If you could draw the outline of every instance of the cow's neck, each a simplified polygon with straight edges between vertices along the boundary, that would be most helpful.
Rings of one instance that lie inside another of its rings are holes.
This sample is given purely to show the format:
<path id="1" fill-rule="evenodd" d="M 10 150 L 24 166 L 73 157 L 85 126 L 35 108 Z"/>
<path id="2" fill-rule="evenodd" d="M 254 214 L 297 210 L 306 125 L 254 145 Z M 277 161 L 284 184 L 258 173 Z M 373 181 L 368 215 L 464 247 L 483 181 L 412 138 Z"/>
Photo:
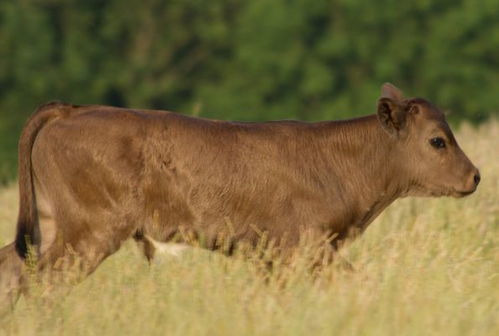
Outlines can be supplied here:
<path id="1" fill-rule="evenodd" d="M 400 170 L 398 154 L 396 144 L 396 139 L 392 137 L 382 129 L 375 115 L 348 121 L 326 123 L 328 144 L 325 148 L 332 176 L 336 181 L 340 181 L 340 185 L 332 185 L 338 189 L 332 191 L 337 193 L 333 199 L 342 199 L 345 207 L 354 213 L 350 225 L 362 230 L 390 204 L 396 199 L 404 195 L 408 188 Z"/>

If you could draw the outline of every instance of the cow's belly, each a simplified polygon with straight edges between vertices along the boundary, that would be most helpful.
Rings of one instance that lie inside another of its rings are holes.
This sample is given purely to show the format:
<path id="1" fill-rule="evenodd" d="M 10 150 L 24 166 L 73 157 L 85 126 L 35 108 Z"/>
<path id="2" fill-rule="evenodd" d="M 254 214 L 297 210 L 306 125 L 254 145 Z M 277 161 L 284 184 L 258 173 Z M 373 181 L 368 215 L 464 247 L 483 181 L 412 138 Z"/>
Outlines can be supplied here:
<path id="1" fill-rule="evenodd" d="M 345 207 L 340 206 L 334 207 L 329 200 L 319 195 L 311 195 L 290 187 L 282 188 L 278 184 L 268 186 L 268 178 L 267 185 L 251 184 L 252 191 L 246 190 L 249 185 L 241 180 L 238 185 L 231 182 L 229 176 L 225 181 L 218 183 L 206 183 L 201 180 L 190 180 L 179 175 L 174 177 L 163 174 L 152 174 L 144 184 L 145 208 L 144 233 L 153 239 L 162 242 L 200 242 L 209 248 L 217 247 L 220 239 L 235 242 L 247 242 L 255 245 L 262 237 L 288 245 L 296 245 L 306 232 L 315 239 L 326 239 L 335 234 L 343 236 L 344 226 L 352 221 L 351 215 Z"/>

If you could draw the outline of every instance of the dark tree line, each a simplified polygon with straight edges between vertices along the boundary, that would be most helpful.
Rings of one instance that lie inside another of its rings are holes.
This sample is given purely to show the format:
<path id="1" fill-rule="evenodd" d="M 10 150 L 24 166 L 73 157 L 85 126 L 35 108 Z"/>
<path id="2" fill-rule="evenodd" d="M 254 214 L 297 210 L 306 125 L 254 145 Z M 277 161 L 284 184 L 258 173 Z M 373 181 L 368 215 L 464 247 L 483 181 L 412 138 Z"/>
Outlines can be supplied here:
<path id="1" fill-rule="evenodd" d="M 342 0 L 209 0 L 0 0 L 0 174 L 4 179 L 14 176 L 17 137 L 24 121 L 37 105 L 55 99 L 81 104 L 99 103 L 133 107 L 166 109 L 210 117 L 245 120 L 263 120 L 285 118 L 308 120 L 344 118 L 373 112 L 381 83 L 390 80 L 408 93 L 428 97 L 449 111 L 450 119 L 454 121 L 465 119 L 478 123 L 497 111 L 499 104 L 499 0 L 380 1 Z"/>

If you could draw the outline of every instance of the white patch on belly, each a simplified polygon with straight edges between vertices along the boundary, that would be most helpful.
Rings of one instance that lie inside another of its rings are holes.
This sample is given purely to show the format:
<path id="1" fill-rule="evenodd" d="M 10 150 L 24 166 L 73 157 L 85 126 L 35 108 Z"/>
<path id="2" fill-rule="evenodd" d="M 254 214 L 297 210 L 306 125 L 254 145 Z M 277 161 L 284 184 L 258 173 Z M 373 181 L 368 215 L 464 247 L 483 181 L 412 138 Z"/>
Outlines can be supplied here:
<path id="1" fill-rule="evenodd" d="M 165 243 L 157 241 L 148 236 L 144 237 L 154 246 L 155 250 L 155 257 L 158 257 L 160 255 L 168 255 L 176 257 L 181 257 L 184 252 L 188 249 L 191 248 L 189 245 L 177 243 Z"/>

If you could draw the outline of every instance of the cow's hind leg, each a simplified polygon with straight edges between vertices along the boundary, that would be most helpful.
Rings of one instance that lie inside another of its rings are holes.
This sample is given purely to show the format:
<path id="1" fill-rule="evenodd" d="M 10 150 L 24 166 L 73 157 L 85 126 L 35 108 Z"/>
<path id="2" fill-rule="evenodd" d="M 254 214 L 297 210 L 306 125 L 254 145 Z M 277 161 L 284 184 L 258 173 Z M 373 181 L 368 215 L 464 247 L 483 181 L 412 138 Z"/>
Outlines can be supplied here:
<path id="1" fill-rule="evenodd" d="M 94 246 L 88 245 L 88 250 L 81 248 L 85 242 L 82 239 L 75 248 L 73 244 L 65 242 L 56 242 L 44 253 L 40 257 L 36 262 L 36 273 L 38 277 L 51 287 L 56 287 L 64 283 L 69 284 L 77 282 L 83 279 L 94 271 L 103 260 L 114 252 L 109 250 Z"/>
<path id="2" fill-rule="evenodd" d="M 89 224 L 88 217 L 86 222 L 70 221 L 64 221 L 63 225 L 61 221 L 57 221 L 57 229 L 56 236 L 52 244 L 42 252 L 36 263 L 36 271 L 38 278 L 43 280 L 48 286 L 46 292 L 51 292 L 51 289 L 64 288 L 63 284 L 73 284 L 82 280 L 91 273 L 100 265 L 102 261 L 115 252 L 120 248 L 121 243 L 131 236 L 132 231 L 123 221 L 117 222 L 116 218 L 112 219 L 107 216 L 95 216 L 93 225 Z M 93 228 L 90 230 L 84 230 L 81 228 Z"/>

